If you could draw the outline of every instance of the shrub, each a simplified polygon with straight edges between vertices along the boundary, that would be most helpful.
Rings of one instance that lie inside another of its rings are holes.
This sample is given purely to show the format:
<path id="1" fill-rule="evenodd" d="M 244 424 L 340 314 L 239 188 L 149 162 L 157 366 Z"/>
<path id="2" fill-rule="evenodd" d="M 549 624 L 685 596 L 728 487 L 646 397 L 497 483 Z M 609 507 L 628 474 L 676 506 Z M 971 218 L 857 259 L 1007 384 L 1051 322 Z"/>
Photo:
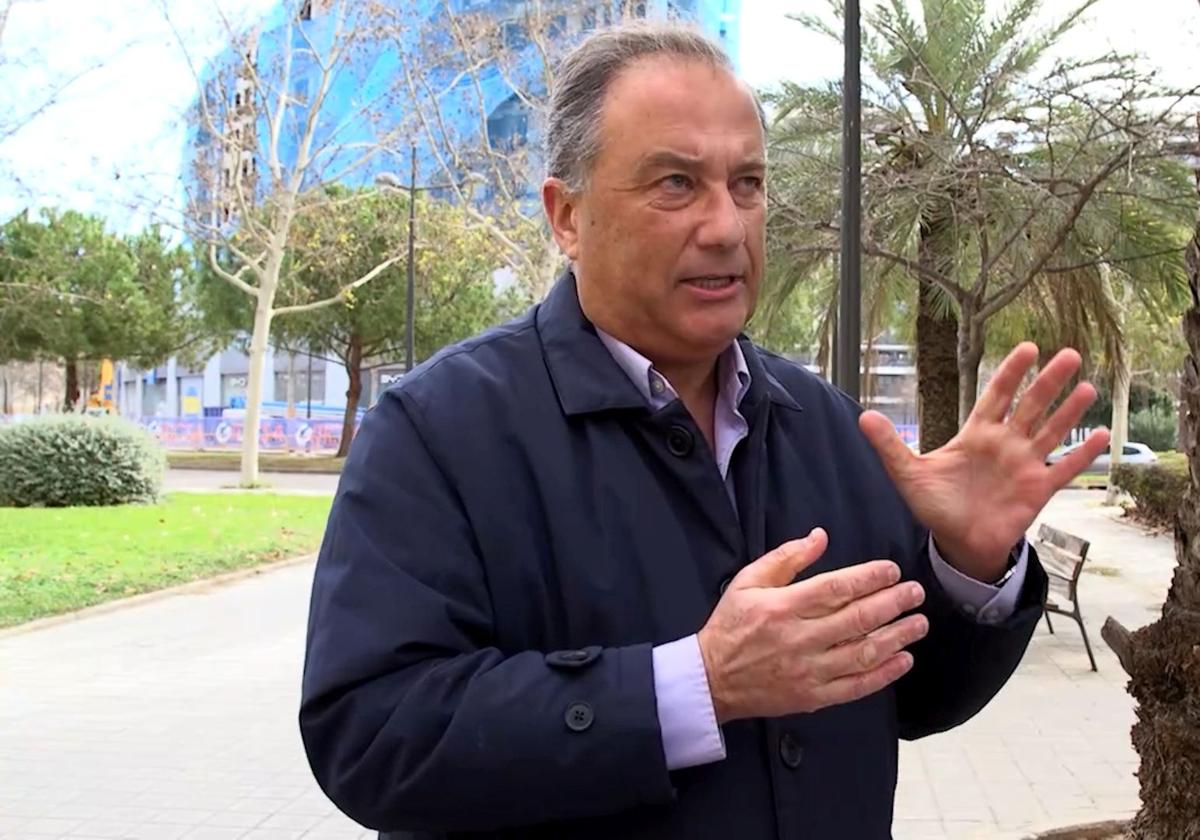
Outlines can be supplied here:
<path id="1" fill-rule="evenodd" d="M 1178 441 L 1178 418 L 1176 412 L 1158 407 L 1153 407 L 1131 413 L 1129 420 L 1129 439 L 1146 444 L 1152 449 L 1159 452 L 1176 450 Z"/>
<path id="2" fill-rule="evenodd" d="M 1167 526 L 1173 523 L 1180 503 L 1189 485 L 1190 480 L 1187 459 L 1182 456 L 1164 458 L 1154 465 L 1118 465 L 1115 469 L 1115 483 L 1134 498 L 1137 517 L 1151 524 Z"/>
<path id="3" fill-rule="evenodd" d="M 159 495 L 165 466 L 165 454 L 154 438 L 131 422 L 118 418 L 63 415 L 33 419 L 0 428 L 0 505 L 49 507 L 111 505 L 155 501 Z"/>

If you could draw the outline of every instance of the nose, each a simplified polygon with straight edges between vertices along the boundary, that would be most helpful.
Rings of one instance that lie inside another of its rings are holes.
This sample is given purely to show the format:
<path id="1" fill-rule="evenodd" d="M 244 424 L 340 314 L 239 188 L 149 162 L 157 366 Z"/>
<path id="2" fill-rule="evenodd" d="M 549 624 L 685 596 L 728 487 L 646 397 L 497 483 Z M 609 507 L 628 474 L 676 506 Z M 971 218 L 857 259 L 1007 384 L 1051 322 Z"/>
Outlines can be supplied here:
<path id="1" fill-rule="evenodd" d="M 710 191 L 701 222 L 697 230 L 696 239 L 699 247 L 721 250 L 731 250 L 741 246 L 746 240 L 746 227 L 734 198 L 728 188 L 721 188 Z"/>

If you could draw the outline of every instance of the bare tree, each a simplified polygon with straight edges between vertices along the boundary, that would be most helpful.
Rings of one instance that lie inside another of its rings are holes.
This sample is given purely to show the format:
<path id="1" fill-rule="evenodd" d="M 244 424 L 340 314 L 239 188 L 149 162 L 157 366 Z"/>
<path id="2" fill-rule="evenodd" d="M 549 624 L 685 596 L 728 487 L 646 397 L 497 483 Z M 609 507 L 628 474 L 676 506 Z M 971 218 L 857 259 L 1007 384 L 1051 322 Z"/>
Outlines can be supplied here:
<path id="1" fill-rule="evenodd" d="M 391 83 L 370 77 L 374 60 L 383 53 L 384 43 L 375 7 L 349 0 L 290 0 L 283 4 L 279 26 L 265 32 L 237 33 L 227 24 L 230 57 L 204 72 L 187 56 L 197 81 L 198 97 L 193 116 L 196 135 L 196 161 L 186 216 L 194 237 L 206 245 L 208 265 L 217 278 L 248 296 L 254 311 L 249 347 L 249 369 L 241 469 L 241 483 L 251 486 L 258 481 L 258 430 L 264 379 L 263 366 L 273 319 L 333 306 L 404 258 L 403 252 L 391 254 L 323 299 L 303 300 L 287 293 L 288 306 L 275 303 L 297 269 L 292 239 L 299 220 L 324 214 L 335 202 L 358 201 L 361 194 L 335 196 L 326 186 L 369 182 L 400 141 L 398 109 Z M 181 50 L 188 51 L 175 29 Z"/>
<path id="2" fill-rule="evenodd" d="M 400 11 L 390 6 L 383 10 L 399 58 L 404 89 L 412 105 L 413 134 L 421 153 L 440 180 L 450 185 L 451 197 L 464 206 L 471 222 L 489 233 L 501 249 L 505 263 L 532 300 L 543 298 L 564 265 L 543 215 L 538 192 L 543 174 L 540 144 L 556 62 L 573 41 L 591 29 L 611 25 L 624 15 L 645 14 L 626 3 L 619 7 L 575 0 L 534 0 L 518 5 L 516 16 L 498 16 L 494 10 L 471 12 L 448 0 L 437 0 L 432 9 Z M 465 184 L 480 180 L 484 186 L 470 202 Z"/>

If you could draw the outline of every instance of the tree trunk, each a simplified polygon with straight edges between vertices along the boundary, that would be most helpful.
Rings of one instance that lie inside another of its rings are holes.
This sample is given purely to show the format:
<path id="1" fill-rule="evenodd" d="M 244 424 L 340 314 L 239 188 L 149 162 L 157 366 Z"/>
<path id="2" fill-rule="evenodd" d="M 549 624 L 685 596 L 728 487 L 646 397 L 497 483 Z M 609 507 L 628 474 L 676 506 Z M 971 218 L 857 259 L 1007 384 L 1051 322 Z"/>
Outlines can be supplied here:
<path id="1" fill-rule="evenodd" d="M 345 362 L 349 385 L 346 394 L 347 398 L 340 443 L 335 457 L 344 457 L 348 455 L 355 428 L 356 415 L 362 392 L 362 372 L 363 348 L 361 336 L 356 332 L 350 336 L 349 350 Z"/>
<path id="2" fill-rule="evenodd" d="M 64 412 L 71 413 L 75 411 L 80 395 L 78 359 L 68 358 L 65 362 L 65 379 Z"/>
<path id="3" fill-rule="evenodd" d="M 1117 505 L 1119 490 L 1114 480 L 1116 469 L 1119 465 L 1128 436 L 1129 403 L 1132 368 L 1131 349 L 1124 340 L 1124 311 L 1129 302 L 1128 288 L 1124 282 L 1120 283 L 1122 293 L 1119 298 L 1113 284 L 1111 267 L 1103 262 L 1100 267 L 1105 293 L 1113 306 L 1122 335 L 1121 358 L 1116 362 L 1110 390 L 1112 402 L 1110 452 L 1110 469 L 1108 477 L 1105 503 L 1110 506 Z"/>
<path id="4" fill-rule="evenodd" d="M 1177 566 L 1160 619 L 1126 637 L 1122 662 L 1131 677 L 1129 689 L 1138 704 L 1132 738 L 1141 760 L 1139 774 L 1142 806 L 1131 827 L 1130 835 L 1139 840 L 1183 840 L 1200 838 L 1200 687 L 1200 447 L 1196 438 L 1200 420 L 1200 219 L 1186 259 L 1194 304 L 1184 317 L 1184 331 L 1189 350 L 1180 387 L 1185 430 L 1181 442 L 1190 464 L 1190 485 L 1180 505 L 1175 531 Z M 1119 625 L 1110 618 L 1105 638 L 1121 638 Z"/>
<path id="5" fill-rule="evenodd" d="M 259 484 L 259 431 L 262 403 L 265 358 L 273 312 L 271 301 L 274 295 L 274 283 L 269 293 L 265 287 L 260 289 L 256 303 L 254 323 L 249 350 L 249 368 L 241 456 L 241 487 L 253 487 Z"/>
<path id="6" fill-rule="evenodd" d="M 974 307 L 964 303 L 958 330 L 958 348 L 957 359 L 959 378 L 959 391 L 957 405 L 958 427 L 964 426 L 976 403 L 979 383 L 979 371 L 985 348 L 985 330 L 982 325 L 974 323 Z"/>
<path id="7" fill-rule="evenodd" d="M 957 320 L 952 312 L 940 313 L 937 307 L 937 288 L 929 281 L 918 277 L 919 286 L 916 331 L 916 354 L 920 451 L 927 452 L 941 447 L 956 435 L 958 430 L 957 415 L 959 384 L 957 360 Z M 922 218 L 918 250 L 918 263 L 934 271 L 944 272 L 949 264 L 945 251 L 950 224 L 943 217 Z"/>

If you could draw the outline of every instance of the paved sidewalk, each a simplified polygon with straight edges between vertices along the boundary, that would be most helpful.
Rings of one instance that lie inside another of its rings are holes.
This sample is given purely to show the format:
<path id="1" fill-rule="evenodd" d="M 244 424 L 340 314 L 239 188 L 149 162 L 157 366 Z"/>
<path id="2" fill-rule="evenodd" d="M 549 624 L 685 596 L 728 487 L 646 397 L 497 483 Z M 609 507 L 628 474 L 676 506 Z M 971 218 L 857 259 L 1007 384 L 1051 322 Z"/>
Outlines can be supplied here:
<path id="1" fill-rule="evenodd" d="M 1083 613 L 1100 672 L 1092 673 L 1077 626 L 1067 618 L 1053 617 L 1056 635 L 1050 635 L 1042 621 L 1017 672 L 993 702 L 973 720 L 952 732 L 902 745 L 894 832 L 896 840 L 935 838 L 1019 838 L 1038 830 L 1131 815 L 1138 808 L 1137 757 L 1129 741 L 1135 706 L 1125 690 L 1126 678 L 1114 655 L 1100 638 L 1100 627 L 1110 614 L 1132 629 L 1157 619 L 1175 566 L 1173 541 L 1169 535 L 1153 536 L 1119 518 L 1120 510 L 1102 507 L 1104 491 L 1068 490 L 1057 495 L 1040 520 L 1092 542 L 1080 587 Z"/>
<path id="2" fill-rule="evenodd" d="M 0 838 L 88 837 L 211 840 L 348 840 L 375 836 L 341 816 L 316 788 L 306 765 L 295 721 L 311 565 L 300 566 L 24 633 L 0 635 Z M 1016 677 L 984 714 L 953 733 L 902 745 L 896 840 L 936 837 L 1018 837 L 1034 826 L 1087 821 L 1134 810 L 1137 804 L 1136 757 L 1128 743 L 1133 711 L 1116 660 L 1099 639 L 1099 627 L 1109 613 L 1136 627 L 1152 620 L 1164 596 L 1174 560 L 1169 537 L 1150 538 L 1095 506 L 1103 494 L 1072 490 L 1057 498 L 1045 518 L 1094 542 L 1092 568 L 1082 584 L 1084 603 L 1101 671 L 1092 675 L 1074 626 L 1059 619 L 1053 638 L 1042 627 Z"/>

